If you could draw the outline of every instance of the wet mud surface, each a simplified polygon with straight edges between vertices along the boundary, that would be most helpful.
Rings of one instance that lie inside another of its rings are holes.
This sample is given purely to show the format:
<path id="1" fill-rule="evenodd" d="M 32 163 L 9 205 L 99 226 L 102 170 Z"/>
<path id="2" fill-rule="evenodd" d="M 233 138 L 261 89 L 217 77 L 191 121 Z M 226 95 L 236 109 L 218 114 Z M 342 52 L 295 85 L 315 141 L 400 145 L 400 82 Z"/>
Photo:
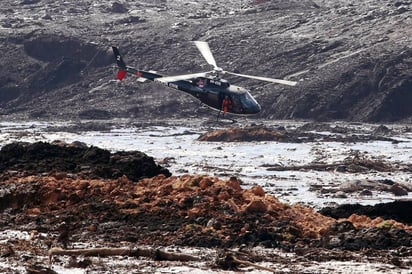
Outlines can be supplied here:
<path id="1" fill-rule="evenodd" d="M 26 231 L 31 234 L 29 240 L 10 240 L 1 242 L 1 256 L 13 261 L 25 254 L 25 264 L 31 267 L 38 265 L 47 267 L 47 260 L 37 257 L 52 247 L 72 248 L 74 243 L 98 243 L 114 247 L 147 245 L 156 246 L 204 247 L 222 250 L 241 248 L 246 250 L 257 246 L 294 253 L 301 260 L 324 261 L 334 259 L 352 260 L 361 253 L 365 260 L 372 262 L 382 262 L 404 269 L 411 268 L 412 230 L 410 219 L 405 214 L 405 207 L 410 207 L 410 202 L 398 202 L 387 206 L 379 205 L 368 208 L 342 206 L 336 209 L 325 209 L 319 213 L 313 209 L 299 204 L 289 205 L 268 194 L 259 185 L 243 190 L 241 180 L 235 177 L 224 179 L 203 175 L 193 175 L 169 176 L 168 172 L 155 164 L 150 157 L 141 157 L 139 162 L 135 160 L 136 155 L 143 156 L 140 152 L 112 153 L 105 150 L 76 144 L 13 143 L 2 148 L 0 155 L 1 162 L 0 205 L 1 214 L 0 223 L 4 230 Z M 237 267 L 221 263 L 211 263 L 210 267 L 223 269 Z M 274 263 L 281 263 L 283 259 L 275 256 L 271 258 L 267 255 L 262 259 Z M 102 173 L 97 171 L 99 165 L 112 168 L 111 172 Z M 135 173 L 139 170 L 153 170 L 159 175 Z M 251 250 L 247 258 L 258 261 Z M 121 169 L 116 165 L 120 162 L 129 169 Z M 89 157 L 92 152 L 97 157 Z M 83 166 L 79 171 L 76 165 Z M 84 268 L 91 267 L 85 263 Z"/>

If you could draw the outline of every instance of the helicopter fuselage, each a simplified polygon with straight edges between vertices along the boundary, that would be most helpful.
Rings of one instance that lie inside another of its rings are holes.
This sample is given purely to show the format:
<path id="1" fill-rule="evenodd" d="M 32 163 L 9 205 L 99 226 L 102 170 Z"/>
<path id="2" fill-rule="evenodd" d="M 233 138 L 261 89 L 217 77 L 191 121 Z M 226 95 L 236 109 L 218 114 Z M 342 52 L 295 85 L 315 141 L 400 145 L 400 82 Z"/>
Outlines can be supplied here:
<path id="1" fill-rule="evenodd" d="M 149 71 L 137 70 L 131 67 L 127 67 L 125 71 L 139 78 L 152 81 L 174 89 L 182 91 L 191 95 L 199 100 L 204 104 L 216 110 L 221 111 L 222 109 L 222 103 L 225 97 L 227 96 L 231 102 L 230 106 L 227 110 L 228 113 L 243 115 L 248 115 L 260 113 L 261 108 L 260 106 L 247 89 L 234 85 L 232 85 L 224 79 L 201 77 L 196 77 L 192 79 L 172 81 L 166 81 L 162 80 L 163 76 Z M 166 75 L 164 79 L 168 79 Z"/>

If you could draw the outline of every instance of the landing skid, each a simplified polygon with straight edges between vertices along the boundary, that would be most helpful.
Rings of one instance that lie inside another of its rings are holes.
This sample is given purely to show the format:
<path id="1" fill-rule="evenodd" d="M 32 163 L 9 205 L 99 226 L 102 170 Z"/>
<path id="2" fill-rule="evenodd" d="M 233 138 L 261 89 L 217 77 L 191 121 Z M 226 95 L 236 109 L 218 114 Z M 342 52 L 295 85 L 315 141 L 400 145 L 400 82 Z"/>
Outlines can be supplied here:
<path id="1" fill-rule="evenodd" d="M 219 120 L 210 118 L 204 123 L 210 125 L 222 126 L 229 125 L 237 123 L 237 120 L 231 118 L 225 117 L 221 117 L 223 118 L 217 119 Z"/>
<path id="2" fill-rule="evenodd" d="M 215 122 L 218 122 L 216 123 L 227 124 L 232 124 L 237 123 L 237 120 L 229 118 L 225 118 L 221 119 Z"/>
<path id="3" fill-rule="evenodd" d="M 219 122 L 219 118 L 222 117 L 220 120 L 221 122 L 222 120 L 225 121 L 223 120 L 229 121 L 227 120 L 231 121 L 231 124 L 238 122 L 237 121 L 231 118 L 227 118 L 225 117 L 225 113 L 224 113 L 221 115 L 222 110 L 221 112 L 220 110 L 217 116 L 216 122 Z"/>

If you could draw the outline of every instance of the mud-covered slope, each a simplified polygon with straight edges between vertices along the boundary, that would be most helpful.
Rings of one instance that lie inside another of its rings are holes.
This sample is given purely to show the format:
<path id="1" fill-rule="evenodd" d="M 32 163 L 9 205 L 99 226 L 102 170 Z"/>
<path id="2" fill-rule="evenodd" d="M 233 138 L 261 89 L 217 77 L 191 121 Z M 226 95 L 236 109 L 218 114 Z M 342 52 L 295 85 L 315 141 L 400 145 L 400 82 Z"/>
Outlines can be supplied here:
<path id="1" fill-rule="evenodd" d="M 118 45 L 130 65 L 167 74 L 194 72 L 210 69 L 190 41 L 204 40 L 209 42 L 219 65 L 226 69 L 243 73 L 296 80 L 300 83 L 295 88 L 229 77 L 231 81 L 250 88 L 262 106 L 262 113 L 256 117 L 281 118 L 342 119 L 356 121 L 407 121 L 411 119 L 412 90 L 411 7 L 409 1 L 369 0 L 365 2 L 320 0 L 292 1 L 237 1 L 233 2 L 201 1 L 183 3 L 172 0 L 149 3 L 145 1 L 103 1 L 59 2 L 47 0 L 33 1 L 17 1 L 2 3 L 0 19 L 0 44 L 4 53 L 0 58 L 0 114 L 34 118 L 67 118 L 158 117 L 210 115 L 210 110 L 199 107 L 192 97 L 157 85 L 137 82 L 131 79 L 121 83 L 113 82 L 112 57 L 109 49 L 112 44 Z"/>

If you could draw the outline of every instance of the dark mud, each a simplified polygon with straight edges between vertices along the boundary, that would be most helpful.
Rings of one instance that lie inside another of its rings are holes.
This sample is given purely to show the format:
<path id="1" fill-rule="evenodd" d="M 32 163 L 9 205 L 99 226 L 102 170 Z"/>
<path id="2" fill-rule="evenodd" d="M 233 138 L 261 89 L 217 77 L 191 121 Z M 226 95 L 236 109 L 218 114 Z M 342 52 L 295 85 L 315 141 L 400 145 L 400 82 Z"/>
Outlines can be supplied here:
<path id="1" fill-rule="evenodd" d="M 323 215 L 332 217 L 337 219 L 340 218 L 348 218 L 351 214 L 365 215 L 371 218 L 381 217 L 385 219 L 393 219 L 406 224 L 412 225 L 412 214 L 409 212 L 412 207 L 412 201 L 404 200 L 406 201 L 396 201 L 388 203 L 373 205 L 375 206 L 364 206 L 357 204 L 347 204 L 341 205 L 337 207 L 326 207 L 319 211 Z"/>
<path id="2" fill-rule="evenodd" d="M 89 147 L 83 143 L 77 142 L 70 144 L 57 141 L 51 144 L 42 142 L 32 143 L 14 143 L 6 145 L 0 150 L 0 172 L 17 173 L 21 173 L 25 175 L 36 175 L 44 173 L 70 173 L 74 176 L 90 178 L 118 178 L 124 175 L 133 180 L 137 180 L 147 177 L 152 177 L 159 174 L 163 174 L 167 176 L 171 175 L 168 170 L 156 164 L 152 158 L 141 152 L 118 152 L 112 153 L 106 150 L 95 147 Z"/>

